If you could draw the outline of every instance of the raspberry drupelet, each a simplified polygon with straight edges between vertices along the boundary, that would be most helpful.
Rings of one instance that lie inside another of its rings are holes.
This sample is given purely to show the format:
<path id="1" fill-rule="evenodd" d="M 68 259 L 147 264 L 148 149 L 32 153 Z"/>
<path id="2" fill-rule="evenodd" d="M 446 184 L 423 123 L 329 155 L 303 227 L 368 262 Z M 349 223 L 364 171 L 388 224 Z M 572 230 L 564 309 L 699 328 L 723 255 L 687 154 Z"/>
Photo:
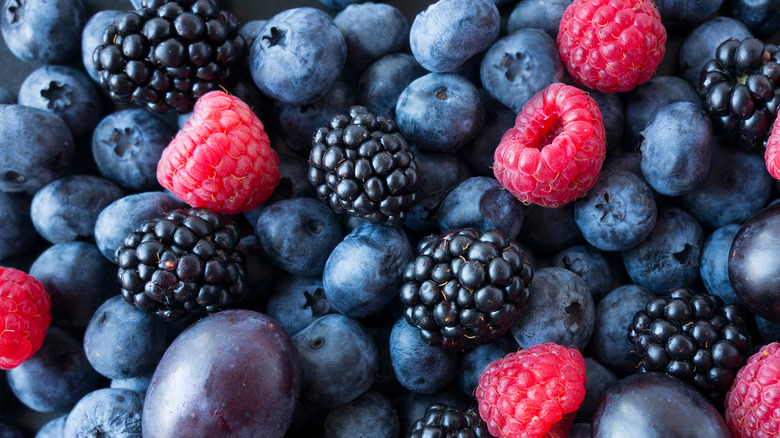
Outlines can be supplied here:
<path id="1" fill-rule="evenodd" d="M 735 438 L 754 438 L 776 436 L 780 433 L 780 419 L 777 414 L 780 407 L 780 343 L 773 342 L 764 346 L 756 353 L 749 358 L 746 365 L 740 369 L 729 392 L 726 397 L 725 406 L 725 419 Z"/>
<path id="2" fill-rule="evenodd" d="M 51 300 L 40 281 L 24 272 L 13 268 L 0 267 L 0 369 L 11 369 L 18 366 L 38 351 L 42 344 L 52 318 L 50 310 Z"/>

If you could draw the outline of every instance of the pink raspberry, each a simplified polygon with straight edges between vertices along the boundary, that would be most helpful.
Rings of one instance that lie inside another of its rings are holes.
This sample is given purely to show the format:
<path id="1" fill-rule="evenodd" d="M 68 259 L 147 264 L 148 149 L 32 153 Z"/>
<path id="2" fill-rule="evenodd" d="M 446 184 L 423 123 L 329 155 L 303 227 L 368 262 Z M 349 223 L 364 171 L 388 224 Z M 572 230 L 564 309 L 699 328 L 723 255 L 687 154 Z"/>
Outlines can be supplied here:
<path id="1" fill-rule="evenodd" d="M 780 117 L 776 117 L 774 121 L 770 136 L 767 141 L 764 157 L 767 168 L 772 177 L 776 179 L 780 179 Z"/>
<path id="2" fill-rule="evenodd" d="M 41 346 L 52 317 L 50 311 L 51 303 L 49 294 L 45 291 L 43 285 L 35 278 L 22 271 L 12 268 L 0 267 L 0 369 L 11 369 L 16 367 L 33 355 Z"/>
<path id="3" fill-rule="evenodd" d="M 651 0 L 575 0 L 566 10 L 560 23 L 557 40 L 560 56 L 573 80 L 580 84 L 604 92 L 628 91 L 651 78 L 664 55 L 667 36 L 658 11 Z"/>
<path id="4" fill-rule="evenodd" d="M 601 113 L 595 101 L 583 91 L 575 87 L 556 82 L 533 96 L 524 106 L 515 121 L 515 126 L 504 134 L 495 152 L 494 159 L 494 173 L 499 182 L 521 201 L 533 203 L 546 207 L 560 207 L 585 194 L 595 183 L 606 154 L 606 138 Z"/>
<path id="5" fill-rule="evenodd" d="M 727 394 L 725 404 L 725 420 L 735 438 L 748 438 L 771 437 L 780 435 L 780 343 L 774 342 L 763 347 L 748 359 L 747 363 L 738 372 L 730 390 Z"/>
<path id="6" fill-rule="evenodd" d="M 269 197 L 279 181 L 278 156 L 272 148 L 262 123 L 246 104 L 238 98 L 220 91 L 211 91 L 197 100 L 193 114 L 164 151 L 157 168 L 158 181 L 180 199 L 194 207 L 203 207 L 225 214 L 233 214 L 254 209 Z"/>
<path id="7" fill-rule="evenodd" d="M 499 438 L 528 438 L 543 437 L 552 432 L 556 436 L 566 436 L 572 424 L 572 413 L 576 411 L 585 396 L 586 369 L 583 357 L 577 349 L 552 343 L 536 345 L 510 354 L 489 364 L 480 377 L 476 393 L 480 415 L 485 421 L 491 434 Z"/>

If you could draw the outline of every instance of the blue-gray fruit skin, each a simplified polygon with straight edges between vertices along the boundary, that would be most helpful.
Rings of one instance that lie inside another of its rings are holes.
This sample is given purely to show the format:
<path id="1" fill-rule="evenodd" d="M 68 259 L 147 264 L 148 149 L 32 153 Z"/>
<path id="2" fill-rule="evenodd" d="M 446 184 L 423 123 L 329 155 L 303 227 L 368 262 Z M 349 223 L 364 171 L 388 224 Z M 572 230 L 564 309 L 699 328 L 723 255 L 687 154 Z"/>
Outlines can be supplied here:
<path id="1" fill-rule="evenodd" d="M 37 234 L 33 224 L 28 206 L 28 201 L 25 195 L 0 192 L 0 216 L 3 222 L 3 228 L 4 232 L 0 235 L 0 260 L 7 260 L 28 252 L 37 239 Z"/>
<path id="2" fill-rule="evenodd" d="M 250 69 L 252 78 L 260 90 L 266 95 L 283 102 L 303 104 L 313 102 L 324 95 L 338 76 L 347 59 L 347 45 L 341 32 L 327 13 L 317 9 L 305 7 L 286 10 L 275 15 L 267 22 L 261 33 L 255 40 L 250 50 Z"/>
<path id="3" fill-rule="evenodd" d="M 557 39 L 560 23 L 566 8 L 572 4 L 572 0 L 521 0 L 513 8 L 507 20 L 507 33 L 512 33 L 522 28 L 537 28 L 543 30 L 554 39 Z"/>
<path id="4" fill-rule="evenodd" d="M 63 438 L 76 438 L 105 435 L 117 438 L 142 438 L 142 413 L 144 398 L 142 394 L 128 389 L 114 388 L 101 388 L 86 395 L 74 406 L 65 422 Z"/>
<path id="5" fill-rule="evenodd" d="M 474 228 L 480 231 L 496 229 L 504 233 L 509 239 L 514 240 L 522 228 L 524 217 L 523 204 L 508 191 L 504 189 L 496 179 L 491 177 L 477 176 L 465 180 L 452 189 L 443 200 L 438 212 L 438 222 L 442 233 L 463 228 Z"/>
<path id="6" fill-rule="evenodd" d="M 472 140 L 457 150 L 457 154 L 471 169 L 475 175 L 493 177 L 494 173 L 492 167 L 495 151 L 505 132 L 514 126 L 517 114 L 512 110 L 492 97 L 484 88 L 478 89 L 484 105 L 485 116 L 482 128 Z M 421 173 L 421 178 L 425 176 Z"/>
<path id="7" fill-rule="evenodd" d="M 324 268 L 323 281 L 325 296 L 332 306 L 337 312 L 356 319 L 369 317 L 380 313 L 396 294 L 402 282 L 403 270 L 412 258 L 413 251 L 408 238 L 401 228 L 363 223 L 358 226 L 339 243 L 330 254 Z"/>
<path id="8" fill-rule="evenodd" d="M 685 0 L 656 0 L 655 4 L 659 12 L 662 21 L 668 30 L 689 28 L 698 25 L 705 21 L 715 13 L 721 6 L 725 0 L 701 0 L 696 2 L 692 2 Z"/>
<path id="9" fill-rule="evenodd" d="M 27 63 L 52 64 L 64 63 L 79 50 L 79 43 L 82 29 L 86 20 L 86 15 L 83 2 L 79 0 L 28 0 L 26 1 L 7 1 L 3 4 L 0 22 L 0 29 L 6 44 L 14 56 Z"/>
<path id="10" fill-rule="evenodd" d="M 623 378 L 605 393 L 598 405 L 592 421 L 592 438 L 602 438 L 620 436 L 636 438 L 657 438 L 678 436 L 682 430 L 689 436 L 719 438 L 729 438 L 731 434 L 723 418 L 716 407 L 703 395 L 691 386 L 677 379 L 661 373 L 639 373 Z"/>
<path id="11" fill-rule="evenodd" d="M 490 95 L 517 113 L 532 96 L 552 83 L 560 81 L 564 78 L 564 69 L 555 40 L 542 30 L 534 28 L 524 28 L 503 37 L 495 42 L 485 53 L 480 64 L 480 77 L 483 85 Z"/>
<path id="12" fill-rule="evenodd" d="M 397 413 L 392 403 L 387 396 L 377 391 L 369 390 L 358 398 L 344 405 L 332 409 L 327 413 L 324 424 L 325 436 L 342 437 L 349 437 L 370 436 L 374 438 L 395 438 L 399 436 L 399 421 Z"/>
<path id="13" fill-rule="evenodd" d="M 302 276 L 287 274 L 276 281 L 268 298 L 266 309 L 266 314 L 280 323 L 292 337 L 321 316 L 334 312 L 324 295 L 321 276 Z"/>
<path id="14" fill-rule="evenodd" d="M 706 177 L 709 170 L 712 153 L 713 131 L 712 120 L 699 104 L 688 102 L 677 102 L 660 108 L 640 134 L 639 146 L 642 153 L 641 166 L 643 175 L 650 186 L 661 194 L 672 196 L 677 196 L 690 191 L 699 185 Z"/>
<path id="15" fill-rule="evenodd" d="M 596 315 L 593 333 L 589 347 L 596 360 L 607 366 L 620 377 L 634 373 L 639 359 L 632 351 L 634 347 L 627 337 L 627 330 L 636 312 L 645 308 L 647 301 L 656 297 L 652 291 L 642 286 L 631 284 L 619 286 L 610 292 L 596 305 Z"/>
<path id="16" fill-rule="evenodd" d="M 672 206 L 667 206 L 659 211 L 655 226 L 646 239 L 633 248 L 621 253 L 626 271 L 633 282 L 651 289 L 657 294 L 663 294 L 673 287 L 686 287 L 691 285 L 698 277 L 701 252 L 705 239 L 704 231 L 695 218 L 683 210 Z"/>
<path id="17" fill-rule="evenodd" d="M 497 39 L 500 29 L 500 16 L 496 5 L 490 0 L 439 0 L 417 15 L 412 23 L 409 34 L 409 41 L 412 53 L 422 66 L 432 72 L 449 72 L 458 68 L 473 56 L 487 49 Z"/>
<path id="18" fill-rule="evenodd" d="M 412 81 L 403 91 L 396 102 L 395 119 L 399 129 L 409 143 L 428 150 L 442 152 L 455 151 L 476 136 L 484 122 L 484 107 L 477 88 L 465 77 L 452 73 L 429 73 Z"/>
<path id="19" fill-rule="evenodd" d="M 727 304 L 741 304 L 729 280 L 728 269 L 728 263 L 730 247 L 740 228 L 740 224 L 732 223 L 723 226 L 712 231 L 706 239 L 702 252 L 700 263 L 700 276 L 703 283 L 708 292 L 712 294 L 717 295 Z"/>
<path id="20" fill-rule="evenodd" d="M 403 91 L 411 82 L 427 73 L 412 56 L 406 53 L 394 53 L 380 57 L 364 70 L 359 79 L 356 88 L 356 97 L 358 104 L 365 106 L 374 114 L 381 115 L 394 119 L 396 106 L 398 98 Z"/>
<path id="21" fill-rule="evenodd" d="M 52 419 L 43 424 L 36 434 L 34 438 L 62 438 L 64 435 L 64 428 L 67 417 L 67 413 L 60 416 Z"/>
<path id="22" fill-rule="evenodd" d="M 97 12 L 88 19 L 81 32 L 81 45 L 82 63 L 84 68 L 91 79 L 96 83 L 99 81 L 98 71 L 94 64 L 93 55 L 96 48 L 101 42 L 104 31 L 106 27 L 114 23 L 115 18 L 124 11 L 119 10 L 102 10 Z"/>
<path id="23" fill-rule="evenodd" d="M 587 244 L 573 246 L 565 249 L 554 255 L 551 260 L 550 266 L 564 268 L 573 272 L 582 278 L 585 282 L 596 304 L 611 290 L 613 283 L 613 276 L 612 267 L 603 252 L 592 246 Z"/>
<path id="24" fill-rule="evenodd" d="M 744 23 L 755 33 L 761 35 L 766 35 L 771 34 L 780 30 L 780 1 L 776 0 L 729 0 L 727 4 L 732 16 Z"/>
<path id="25" fill-rule="evenodd" d="M 551 255 L 568 247 L 584 241 L 583 235 L 575 221 L 575 203 L 570 203 L 558 208 L 547 208 L 534 204 L 530 204 L 524 207 L 524 217 L 519 240 L 528 246 L 531 251 L 538 255 Z"/>
<path id="26" fill-rule="evenodd" d="M 363 4 L 354 4 L 348 6 L 334 17 L 334 22 L 344 36 L 348 51 L 347 62 L 360 69 L 365 68 L 375 60 L 382 56 L 403 51 L 409 35 L 409 25 L 403 13 L 397 8 L 389 4 L 368 2 Z M 381 38 L 376 37 L 377 29 L 381 29 L 382 34 Z"/>
<path id="27" fill-rule="evenodd" d="M 639 134 L 647 125 L 660 108 L 676 102 L 691 102 L 701 106 L 701 102 L 694 85 L 677 76 L 656 76 L 641 84 L 627 94 L 624 107 L 627 126 L 626 133 L 626 145 L 632 148 L 639 142 Z"/>
<path id="28" fill-rule="evenodd" d="M 402 317 L 397 320 L 392 329 L 390 337 L 390 351 L 391 361 L 395 375 L 401 385 L 408 390 L 419 393 L 431 394 L 441 390 L 454 378 L 457 373 L 458 358 L 456 353 L 437 346 L 429 346 L 423 341 L 417 328 L 407 323 L 405 319 Z"/>
<path id="29" fill-rule="evenodd" d="M 607 367 L 591 357 L 585 357 L 586 376 L 585 387 L 586 392 L 585 397 L 579 406 L 576 412 L 575 422 L 590 422 L 598 404 L 602 396 L 607 390 L 618 382 L 618 377 Z"/>
<path id="30" fill-rule="evenodd" d="M 595 306 L 592 297 L 584 280 L 569 270 L 553 267 L 546 267 L 535 271 L 531 285 L 532 295 L 529 304 L 511 326 L 511 332 L 518 345 L 523 348 L 546 342 L 552 342 L 564 345 L 572 345 L 583 351 L 592 336 L 595 318 Z"/>
<path id="31" fill-rule="evenodd" d="M 125 191 L 106 179 L 97 176 L 84 174 L 65 176 L 46 185 L 35 194 L 30 205 L 30 213 L 35 230 L 50 243 L 60 243 L 81 238 L 91 240 L 94 233 L 94 226 L 100 211 L 112 202 L 126 195 Z"/>
<path id="32" fill-rule="evenodd" d="M 292 337 L 298 352 L 301 365 L 301 397 L 323 408 L 333 408 L 341 406 L 354 400 L 364 393 L 373 385 L 378 368 L 378 352 L 372 337 L 368 334 L 362 324 L 351 318 L 338 314 L 330 314 L 319 317 Z"/>
<path id="33" fill-rule="evenodd" d="M 17 104 L 0 105 L 0 126 L 3 126 L 3 135 L 0 139 L 0 190 L 7 192 L 33 192 L 65 174 L 72 161 L 75 149 L 75 145 L 72 133 L 63 119 L 52 112 Z"/>
<path id="34" fill-rule="evenodd" d="M 741 40 L 753 35 L 747 26 L 740 21 L 732 17 L 718 16 L 700 24 L 690 31 L 683 41 L 679 53 L 679 67 L 682 77 L 695 87 L 698 81 L 699 75 L 705 63 L 712 59 L 717 47 L 724 41 L 731 38 Z"/>

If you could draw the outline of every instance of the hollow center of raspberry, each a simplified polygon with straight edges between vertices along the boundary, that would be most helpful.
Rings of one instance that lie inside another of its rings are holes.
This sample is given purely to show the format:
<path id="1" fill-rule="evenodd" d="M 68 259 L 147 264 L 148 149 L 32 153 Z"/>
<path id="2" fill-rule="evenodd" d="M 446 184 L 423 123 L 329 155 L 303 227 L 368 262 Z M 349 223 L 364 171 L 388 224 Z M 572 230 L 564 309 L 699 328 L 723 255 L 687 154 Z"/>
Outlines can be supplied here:
<path id="1" fill-rule="evenodd" d="M 51 81 L 48 86 L 48 87 L 40 91 L 42 97 L 47 100 L 47 109 L 55 111 L 62 111 L 71 105 L 72 101 L 71 99 L 72 91 L 71 87 L 67 84 L 64 84 L 58 81 Z"/>
<path id="2" fill-rule="evenodd" d="M 549 120 L 545 128 L 539 132 L 533 145 L 536 148 L 540 150 L 551 143 L 563 130 L 563 126 L 560 120 L 556 117 Z"/>

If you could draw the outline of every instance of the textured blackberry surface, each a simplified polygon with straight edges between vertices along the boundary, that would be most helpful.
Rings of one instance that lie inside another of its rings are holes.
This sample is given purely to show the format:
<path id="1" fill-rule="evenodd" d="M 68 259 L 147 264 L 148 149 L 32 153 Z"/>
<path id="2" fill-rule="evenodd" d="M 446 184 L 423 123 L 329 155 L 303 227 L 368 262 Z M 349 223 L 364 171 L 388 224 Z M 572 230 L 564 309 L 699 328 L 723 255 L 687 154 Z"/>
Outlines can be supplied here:
<path id="1" fill-rule="evenodd" d="M 418 255 L 406 267 L 403 276 L 404 281 L 400 290 L 400 300 L 405 307 L 404 316 L 407 322 L 418 328 L 424 341 L 430 345 L 440 345 L 445 348 L 464 349 L 491 342 L 503 335 L 526 306 L 531 294 L 530 284 L 533 276 L 534 268 L 518 244 L 508 239 L 505 234 L 497 230 L 479 231 L 475 229 L 467 228 L 422 238 L 418 246 Z"/>
<path id="2" fill-rule="evenodd" d="M 722 400 L 734 379 L 738 370 L 745 362 L 751 343 L 750 334 L 741 308 L 734 304 L 724 304 L 719 296 L 711 294 L 695 294 L 690 288 L 673 288 L 668 295 L 651 299 L 644 308 L 636 313 L 628 329 L 629 340 L 635 345 L 637 354 L 642 358 L 637 368 L 639 372 L 662 372 L 685 381 L 713 400 Z"/>
<path id="3" fill-rule="evenodd" d="M 118 278 L 122 288 L 121 293 L 125 300 L 144 311 L 151 312 L 164 319 L 179 320 L 190 314 L 201 315 L 213 313 L 228 307 L 232 300 L 240 298 L 246 277 L 246 264 L 243 256 L 237 249 L 241 232 L 235 223 L 210 210 L 203 208 L 194 208 L 187 210 L 172 210 L 162 217 L 148 221 L 127 236 L 115 251 L 115 258 L 119 266 Z"/>
<path id="4" fill-rule="evenodd" d="M 196 100 L 207 92 L 223 88 L 229 90 L 238 82 L 240 64 L 248 51 L 244 37 L 239 34 L 239 23 L 230 12 L 219 9 L 214 0 L 144 0 L 141 9 L 121 13 L 105 30 L 101 42 L 93 53 L 93 61 L 98 73 L 99 83 L 117 103 L 135 102 L 155 113 L 162 114 L 172 110 L 179 114 L 190 113 Z"/>
<path id="5" fill-rule="evenodd" d="M 397 226 L 403 223 L 417 198 L 416 188 L 418 179 L 417 164 L 404 136 L 400 133 L 394 121 L 382 115 L 376 116 L 363 106 L 352 106 L 346 114 L 338 114 L 333 117 L 328 127 L 321 127 L 315 133 L 309 159 L 310 164 L 308 178 L 314 186 L 319 199 L 329 205 L 336 213 L 362 217 L 372 223 Z"/>
<path id="6" fill-rule="evenodd" d="M 725 41 L 718 46 L 714 58 L 706 63 L 702 69 L 697 86 L 697 91 L 704 102 L 704 106 L 712 118 L 717 131 L 735 140 L 742 148 L 749 149 L 762 146 L 768 137 L 780 103 L 780 64 L 780 52 L 775 44 L 766 44 L 758 39 L 751 37 L 743 40 L 731 39 Z"/>
<path id="7" fill-rule="evenodd" d="M 407 434 L 407 438 L 493 438 L 484 420 L 482 420 L 476 407 L 472 406 L 465 407 L 436 402 L 427 407 L 423 416 L 415 421 L 411 431 Z"/>

